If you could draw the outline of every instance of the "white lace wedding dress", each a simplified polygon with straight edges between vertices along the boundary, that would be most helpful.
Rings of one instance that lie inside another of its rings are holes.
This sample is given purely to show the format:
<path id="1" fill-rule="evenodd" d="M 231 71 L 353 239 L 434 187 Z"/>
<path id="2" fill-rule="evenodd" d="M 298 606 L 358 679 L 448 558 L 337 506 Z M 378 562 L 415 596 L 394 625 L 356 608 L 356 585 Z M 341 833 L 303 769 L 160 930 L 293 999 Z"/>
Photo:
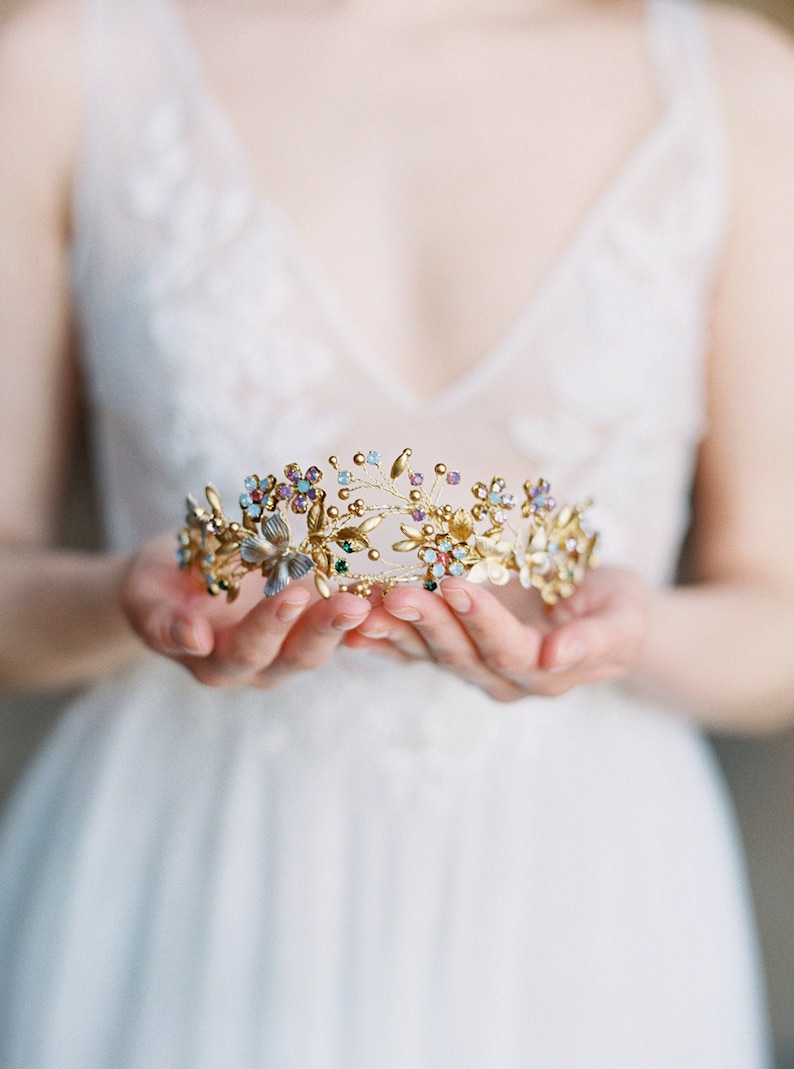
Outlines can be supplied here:
<path id="1" fill-rule="evenodd" d="M 179 667 L 154 656 L 93 688 L 70 709 L 22 785 L 7 816 L 0 854 L 0 1066 L 9 1069 L 757 1069 L 767 1063 L 756 954 L 730 812 L 708 747 L 683 718 L 610 684 L 585 688 L 564 698 L 500 705 L 431 664 L 399 666 L 350 652 L 270 693 L 205 690 Z M 595 205 L 518 322 L 472 371 L 428 401 L 415 396 L 359 347 L 281 213 L 259 195 L 228 124 L 209 94 L 171 0 L 86 0 L 88 123 L 78 190 L 74 276 L 104 507 L 112 546 L 121 551 L 181 522 L 183 496 L 213 480 L 232 503 L 245 475 L 375 449 L 394 457 L 409 443 L 419 466 L 445 460 L 462 470 L 464 487 L 498 473 L 519 490 L 525 478 L 546 475 L 564 501 L 595 497 L 605 559 L 638 568 L 656 584 L 670 582 L 685 529 L 694 453 L 704 428 L 703 373 L 708 297 L 724 222 L 723 167 L 708 52 L 698 9 L 686 3 L 649 0 L 648 47 L 666 100 L 664 113 Z"/>

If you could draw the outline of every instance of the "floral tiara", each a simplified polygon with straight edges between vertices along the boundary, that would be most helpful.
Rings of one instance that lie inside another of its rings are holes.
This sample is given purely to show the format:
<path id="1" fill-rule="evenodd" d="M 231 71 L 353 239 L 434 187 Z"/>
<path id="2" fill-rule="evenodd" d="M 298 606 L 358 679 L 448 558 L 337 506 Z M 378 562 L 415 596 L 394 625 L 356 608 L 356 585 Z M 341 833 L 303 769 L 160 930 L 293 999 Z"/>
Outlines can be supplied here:
<path id="1" fill-rule="evenodd" d="M 557 507 L 547 481 L 525 482 L 523 501 L 507 491 L 505 480 L 499 477 L 472 485 L 473 505 L 455 508 L 442 500 L 443 491 L 461 483 L 460 473 L 439 462 L 428 476 L 410 466 L 412 451 L 406 447 L 386 472 L 379 452 L 355 453 L 351 469 L 343 468 L 336 456 L 330 457 L 341 505 L 328 504 L 322 471 L 315 465 L 303 471 L 295 462 L 285 466 L 284 477 L 248 475 L 238 501 L 242 514 L 240 522 L 227 518 L 219 493 L 211 484 L 206 490 L 209 511 L 188 495 L 186 524 L 178 534 L 180 567 L 199 567 L 210 594 L 225 593 L 230 602 L 238 595 L 242 578 L 258 569 L 266 580 L 264 594 L 271 597 L 313 569 L 316 588 L 325 599 L 331 595 L 333 582 L 342 591 L 367 597 L 375 587 L 385 591 L 399 584 L 419 582 L 432 591 L 445 576 L 465 576 L 469 581 L 505 585 L 514 571 L 525 588 L 536 588 L 547 605 L 572 594 L 585 577 L 598 537 L 585 518 L 586 505 Z M 374 534 L 389 518 L 403 536 L 389 546 L 398 559 L 387 561 L 373 541 Z M 296 536 L 291 525 L 300 517 L 306 533 Z"/>

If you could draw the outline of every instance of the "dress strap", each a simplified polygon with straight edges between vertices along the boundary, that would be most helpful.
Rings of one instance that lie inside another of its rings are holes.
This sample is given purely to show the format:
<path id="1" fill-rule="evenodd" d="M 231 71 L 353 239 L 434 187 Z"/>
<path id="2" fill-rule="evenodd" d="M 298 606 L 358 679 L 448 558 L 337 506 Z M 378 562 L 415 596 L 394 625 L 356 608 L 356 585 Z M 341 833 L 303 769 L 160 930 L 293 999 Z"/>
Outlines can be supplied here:
<path id="1" fill-rule="evenodd" d="M 718 86 L 718 79 L 704 6 L 701 0 L 645 0 L 649 39 L 660 80 L 673 108 L 679 113 L 679 119 L 689 144 L 689 163 L 690 177 L 697 180 L 701 193 L 703 216 L 699 223 L 714 234 L 715 259 L 719 254 L 727 227 L 727 208 L 729 197 L 729 173 L 724 112 Z"/>

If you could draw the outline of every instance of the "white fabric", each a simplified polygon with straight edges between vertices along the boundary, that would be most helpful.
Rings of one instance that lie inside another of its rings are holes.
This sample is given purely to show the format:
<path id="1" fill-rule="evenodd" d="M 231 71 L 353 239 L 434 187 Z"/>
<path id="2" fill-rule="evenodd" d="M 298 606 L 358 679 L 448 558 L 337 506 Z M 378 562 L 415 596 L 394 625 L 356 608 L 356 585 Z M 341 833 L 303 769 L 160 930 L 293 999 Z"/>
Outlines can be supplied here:
<path id="1" fill-rule="evenodd" d="M 7 818 L 0 856 L 0 1063 L 3 1069 L 659 1069 L 757 1069 L 767 1063 L 755 949 L 730 813 L 708 749 L 682 718 L 606 685 L 502 707 L 433 665 L 395 666 L 349 652 L 272 693 L 214 692 L 155 656 L 93 689 L 71 709 L 23 785 Z M 595 496 L 605 558 L 642 569 L 654 582 L 670 582 L 686 523 L 694 454 L 705 425 L 702 385 L 708 294 L 724 222 L 724 173 L 701 13 L 688 3 L 649 0 L 648 39 L 665 112 L 596 203 L 513 329 L 472 371 L 430 401 L 421 401 L 361 349 L 278 208 L 264 199 L 200 71 L 170 0 L 86 0 L 88 119 L 78 191 L 74 276 L 110 542 L 121 550 L 180 522 L 183 495 L 211 480 L 233 501 L 244 475 L 374 448 L 395 456 L 409 443 L 428 466 L 443 458 L 464 471 L 463 485 L 499 472 L 518 488 L 528 476 L 546 475 L 562 500 Z"/>

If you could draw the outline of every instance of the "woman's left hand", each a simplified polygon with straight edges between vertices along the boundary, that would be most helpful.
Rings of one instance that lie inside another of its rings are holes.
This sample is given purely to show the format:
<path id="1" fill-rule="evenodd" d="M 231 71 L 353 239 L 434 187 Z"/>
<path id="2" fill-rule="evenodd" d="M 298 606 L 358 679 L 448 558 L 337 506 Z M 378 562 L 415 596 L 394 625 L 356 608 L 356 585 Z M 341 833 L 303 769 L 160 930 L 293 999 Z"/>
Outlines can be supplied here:
<path id="1" fill-rule="evenodd" d="M 418 587 L 395 587 L 375 606 L 361 626 L 346 636 L 346 643 L 357 648 L 374 648 L 410 659 L 428 659 L 476 685 L 497 701 L 512 701 L 528 695 L 558 696 L 581 684 L 620 678 L 629 671 L 642 646 L 647 624 L 647 589 L 639 578 L 627 570 L 605 567 L 592 572 L 574 595 L 551 608 L 544 605 L 536 591 L 515 587 L 515 613 L 487 588 L 459 579 L 446 579 L 440 587 L 442 597 Z"/>

